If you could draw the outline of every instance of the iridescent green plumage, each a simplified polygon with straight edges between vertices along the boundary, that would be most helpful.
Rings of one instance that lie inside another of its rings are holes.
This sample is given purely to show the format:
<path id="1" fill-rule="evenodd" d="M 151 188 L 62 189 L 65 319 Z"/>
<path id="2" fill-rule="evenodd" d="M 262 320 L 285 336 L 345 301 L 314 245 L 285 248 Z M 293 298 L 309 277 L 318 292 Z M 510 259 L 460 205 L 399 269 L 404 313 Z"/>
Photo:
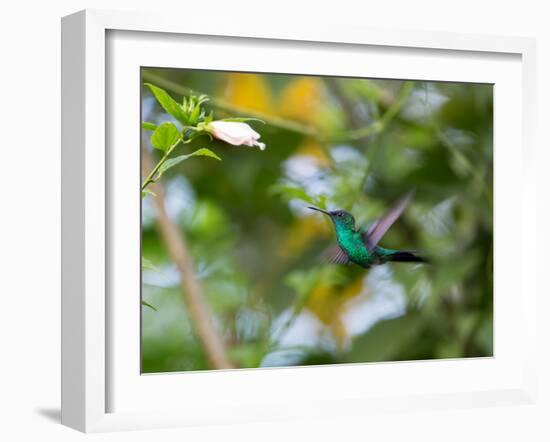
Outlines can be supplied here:
<path id="1" fill-rule="evenodd" d="M 406 262 L 426 262 L 412 251 L 407 251 L 388 249 L 378 246 L 379 242 L 384 234 L 400 215 L 412 197 L 410 192 L 382 217 L 378 220 L 366 231 L 356 227 L 353 215 L 342 210 L 328 211 L 314 207 L 309 207 L 329 216 L 334 224 L 337 242 L 332 258 L 333 262 L 344 264 L 352 262 L 365 268 L 391 261 Z"/>

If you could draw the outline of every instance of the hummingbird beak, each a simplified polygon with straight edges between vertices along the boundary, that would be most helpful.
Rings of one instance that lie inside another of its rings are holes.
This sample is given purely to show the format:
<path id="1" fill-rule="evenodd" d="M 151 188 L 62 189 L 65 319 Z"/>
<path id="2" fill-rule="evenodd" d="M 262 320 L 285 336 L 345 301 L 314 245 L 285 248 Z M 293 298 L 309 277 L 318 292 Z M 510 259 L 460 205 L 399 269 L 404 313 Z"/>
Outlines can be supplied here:
<path id="1" fill-rule="evenodd" d="M 318 211 L 325 214 L 329 216 L 331 216 L 331 214 L 329 212 L 319 208 L 311 206 L 308 206 L 309 209 L 313 210 Z"/>

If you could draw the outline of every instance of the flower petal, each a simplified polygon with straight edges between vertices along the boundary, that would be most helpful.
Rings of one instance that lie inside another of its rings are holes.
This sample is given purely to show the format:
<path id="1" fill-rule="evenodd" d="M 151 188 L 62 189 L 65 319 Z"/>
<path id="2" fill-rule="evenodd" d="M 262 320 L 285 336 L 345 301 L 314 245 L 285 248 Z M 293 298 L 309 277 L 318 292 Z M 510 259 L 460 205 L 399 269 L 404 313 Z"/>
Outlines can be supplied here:
<path id="1" fill-rule="evenodd" d="M 218 121 L 209 122 L 209 124 L 204 128 L 208 131 L 216 138 L 236 146 L 241 145 L 251 146 L 256 146 L 263 150 L 265 149 L 265 144 L 258 141 L 260 134 L 253 130 L 248 124 L 241 122 Z"/>

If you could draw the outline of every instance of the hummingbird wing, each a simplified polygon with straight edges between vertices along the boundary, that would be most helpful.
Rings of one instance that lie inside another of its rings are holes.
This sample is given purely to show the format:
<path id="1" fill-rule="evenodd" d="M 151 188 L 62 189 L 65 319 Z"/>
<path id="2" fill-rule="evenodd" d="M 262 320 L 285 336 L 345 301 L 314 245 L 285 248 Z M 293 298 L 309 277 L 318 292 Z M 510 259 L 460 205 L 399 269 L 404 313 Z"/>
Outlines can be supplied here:
<path id="1" fill-rule="evenodd" d="M 364 240 L 367 247 L 370 250 L 374 249 L 387 231 L 399 217 L 407 206 L 414 195 L 414 190 L 411 190 L 381 217 L 370 226 L 367 232 L 363 234 Z"/>
<path id="2" fill-rule="evenodd" d="M 339 264 L 350 264 L 351 262 L 348 257 L 346 253 L 340 248 L 338 244 L 334 244 L 325 250 L 322 255 L 325 260 L 332 263 Z"/>

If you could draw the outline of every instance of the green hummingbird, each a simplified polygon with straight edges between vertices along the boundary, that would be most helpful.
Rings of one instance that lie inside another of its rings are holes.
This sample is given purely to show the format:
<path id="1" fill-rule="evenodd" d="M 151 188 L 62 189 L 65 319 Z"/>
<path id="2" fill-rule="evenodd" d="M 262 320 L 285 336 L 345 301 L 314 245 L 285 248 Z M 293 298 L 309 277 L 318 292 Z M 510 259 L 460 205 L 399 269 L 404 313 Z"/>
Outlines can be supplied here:
<path id="1" fill-rule="evenodd" d="M 412 198 L 413 192 L 411 191 L 400 200 L 380 218 L 373 223 L 367 230 L 356 227 L 354 216 L 348 212 L 341 210 L 327 211 L 310 205 L 309 209 L 315 210 L 329 216 L 335 228 L 337 243 L 329 252 L 331 261 L 340 264 L 347 264 L 354 263 L 364 268 L 369 268 L 374 265 L 379 265 L 390 261 L 397 262 L 427 262 L 427 260 L 418 255 L 414 251 L 398 250 L 384 248 L 378 245 L 383 236 L 391 226 L 400 216 Z"/>

